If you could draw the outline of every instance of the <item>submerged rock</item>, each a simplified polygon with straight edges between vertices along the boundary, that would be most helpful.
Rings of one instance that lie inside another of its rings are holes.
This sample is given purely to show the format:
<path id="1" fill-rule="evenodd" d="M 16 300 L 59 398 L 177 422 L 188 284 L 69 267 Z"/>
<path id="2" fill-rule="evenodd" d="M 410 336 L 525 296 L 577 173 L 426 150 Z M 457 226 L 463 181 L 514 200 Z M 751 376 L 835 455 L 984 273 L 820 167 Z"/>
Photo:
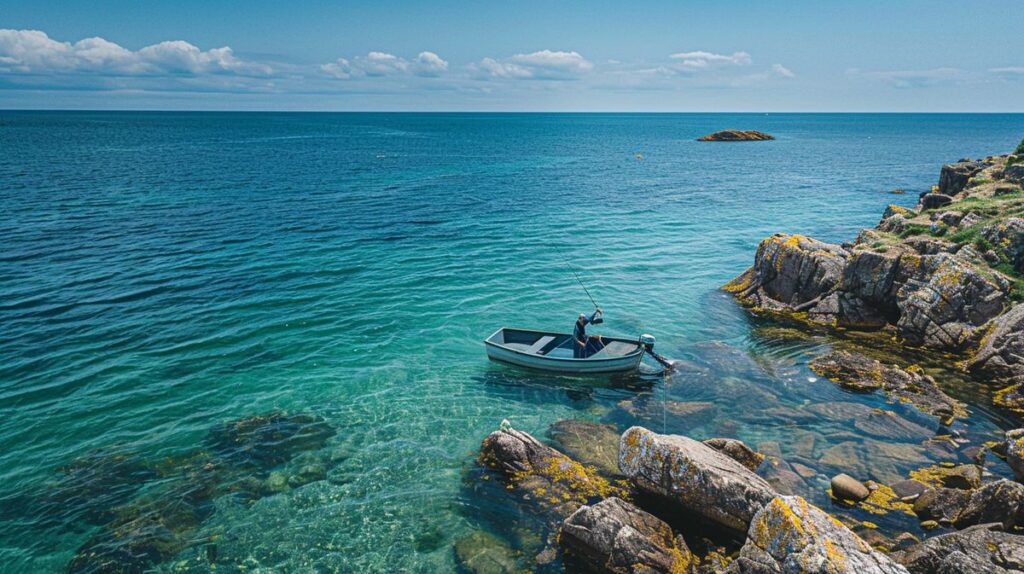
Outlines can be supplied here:
<path id="1" fill-rule="evenodd" d="M 621 499 L 613 497 L 604 500 L 593 506 L 583 506 L 565 520 L 559 540 L 566 552 L 567 563 L 580 562 L 583 570 L 592 572 L 666 574 L 683 574 L 693 572 L 699 559 L 692 554 L 681 537 L 674 537 L 671 529 L 665 522 Z"/>
<path id="2" fill-rule="evenodd" d="M 482 531 L 477 531 L 456 541 L 454 549 L 457 564 L 466 571 L 476 574 L 514 574 L 519 571 L 515 553 L 509 546 L 493 535 Z"/>
<path id="3" fill-rule="evenodd" d="M 758 468 L 765 459 L 765 455 L 759 453 L 755 451 L 738 439 L 722 438 L 713 438 L 702 441 L 703 443 L 725 454 L 750 470 L 756 472 Z"/>
<path id="4" fill-rule="evenodd" d="M 701 422 L 713 415 L 716 409 L 714 403 L 703 401 L 678 401 L 654 399 L 647 397 L 639 397 L 631 399 L 627 399 L 619 402 L 618 406 L 631 416 L 635 418 L 648 421 L 653 420 L 661 421 L 667 419 L 673 421 L 696 423 Z"/>
<path id="5" fill-rule="evenodd" d="M 993 574 L 1016 573 L 1024 571 L 1024 536 L 998 531 L 998 525 L 989 524 L 973 526 L 962 531 L 933 537 L 895 554 L 894 558 L 908 569 L 911 574 L 956 574 L 968 572 L 979 574 Z"/>
<path id="6" fill-rule="evenodd" d="M 856 534 L 827 514 L 798 496 L 776 497 L 754 517 L 747 534 L 747 539 L 738 557 L 726 571 L 730 574 L 906 574 L 905 569 L 884 555 L 874 550 Z"/>
<path id="7" fill-rule="evenodd" d="M 620 434 L 614 425 L 605 424 L 579 419 L 567 419 L 553 423 L 548 430 L 548 435 L 564 453 L 584 464 L 593 466 L 604 475 L 611 477 L 621 475 L 618 466 L 618 447 Z"/>
<path id="8" fill-rule="evenodd" d="M 757 141 L 774 140 L 775 138 L 769 134 L 753 130 L 724 130 L 700 137 L 697 141 Z"/>
<path id="9" fill-rule="evenodd" d="M 39 514 L 79 518 L 91 524 L 101 524 L 112 519 L 114 508 L 128 500 L 147 482 L 157 477 L 156 472 L 133 454 L 116 449 L 96 449 L 58 469 L 58 475 L 55 481 L 49 484 L 41 499 Z"/>
<path id="10" fill-rule="evenodd" d="M 860 353 L 844 351 L 835 351 L 812 360 L 809 366 L 816 373 L 836 382 L 845 389 L 867 393 L 881 388 L 891 398 L 913 404 L 923 411 L 938 417 L 948 425 L 955 416 L 962 416 L 966 413 L 964 405 L 945 394 L 932 377 L 923 374 L 919 368 L 902 369 L 894 365 L 885 365 Z"/>
<path id="11" fill-rule="evenodd" d="M 731 529 L 745 530 L 754 514 L 775 496 L 775 492 L 767 482 L 733 459 L 704 444 L 684 436 L 672 435 L 659 435 L 641 427 L 632 427 L 622 435 L 619 452 L 619 467 L 639 489 L 670 500 L 691 511 Z"/>
<path id="12" fill-rule="evenodd" d="M 300 452 L 320 449 L 335 433 L 334 428 L 321 417 L 306 413 L 288 414 L 278 410 L 269 413 L 228 422 L 214 427 L 210 430 L 208 441 L 212 450 L 234 464 L 253 466 L 264 469 L 268 469 L 288 461 Z"/>

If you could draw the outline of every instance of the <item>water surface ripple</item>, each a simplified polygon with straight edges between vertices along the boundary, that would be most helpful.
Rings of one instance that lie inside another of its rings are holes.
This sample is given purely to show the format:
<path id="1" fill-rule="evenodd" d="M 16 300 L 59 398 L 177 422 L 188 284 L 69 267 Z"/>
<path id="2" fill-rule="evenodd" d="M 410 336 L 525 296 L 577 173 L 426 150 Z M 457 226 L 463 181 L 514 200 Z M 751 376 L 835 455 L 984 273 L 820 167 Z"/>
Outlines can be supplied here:
<path id="1" fill-rule="evenodd" d="M 169 571 L 229 570 L 435 572 L 454 568 L 451 543 L 499 513 L 500 502 L 472 495 L 462 480 L 480 440 L 504 418 L 541 437 L 555 420 L 573 417 L 609 421 L 623 428 L 639 421 L 618 405 L 622 401 L 711 401 L 716 407 L 709 419 L 678 420 L 662 410 L 640 422 L 660 431 L 686 432 L 700 438 L 727 434 L 804 459 L 821 473 L 807 482 L 818 494 L 829 469 L 820 460 L 832 446 L 886 440 L 849 427 L 850 404 L 894 409 L 925 426 L 929 422 L 879 396 L 852 396 L 813 378 L 805 363 L 830 345 L 821 337 L 793 339 L 761 329 L 715 288 L 750 265 L 758 240 L 776 231 L 799 232 L 829 241 L 846 241 L 877 221 L 887 202 L 908 206 L 937 180 L 940 163 L 1009 150 L 1024 132 L 1022 115 L 791 115 L 26 113 L 0 112 L 0 414 L 0 562 L 13 572 L 59 572 L 98 528 L 68 506 L 33 514 L 25 501 L 46 492 L 62 466 L 99 448 L 153 461 L 203 448 L 213 425 L 276 410 L 319 414 L 337 431 L 313 457 L 327 466 L 327 478 L 254 501 L 220 495 L 191 536 L 194 543 L 156 567 Z M 691 368 L 668 379 L 645 377 L 596 384 L 509 369 L 488 363 L 480 341 L 502 324 L 564 330 L 589 303 L 566 269 L 559 252 L 567 253 L 608 313 L 603 333 L 654 333 L 662 354 L 687 359 Z M 987 391 L 949 386 L 975 402 L 963 432 L 982 437 L 1006 423 L 987 406 Z M 724 128 L 758 129 L 777 135 L 777 141 L 748 144 L 697 144 L 695 137 Z M 785 421 L 764 414 L 770 406 L 798 409 L 833 401 L 839 410 Z M 901 460 L 871 458 L 872 470 L 889 476 L 907 469 Z M 942 457 L 915 436 L 910 442 L 930 461 Z M 810 435 L 813 450 L 795 455 L 795 442 Z"/>

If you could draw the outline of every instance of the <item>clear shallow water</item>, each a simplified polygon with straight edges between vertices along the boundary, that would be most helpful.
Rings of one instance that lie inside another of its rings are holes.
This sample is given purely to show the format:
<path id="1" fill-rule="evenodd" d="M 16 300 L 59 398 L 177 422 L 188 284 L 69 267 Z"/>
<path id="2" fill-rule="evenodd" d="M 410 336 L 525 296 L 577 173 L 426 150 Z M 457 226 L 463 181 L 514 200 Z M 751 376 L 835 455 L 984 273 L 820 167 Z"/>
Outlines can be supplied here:
<path id="1" fill-rule="evenodd" d="M 758 241 L 774 231 L 799 232 L 829 241 L 848 240 L 877 221 L 887 202 L 908 205 L 937 180 L 940 163 L 1010 150 L 1024 133 L 1022 115 L 789 115 L 193 114 L 0 112 L 0 428 L 0 495 L 6 499 L 0 530 L 0 563 L 27 572 L 59 572 L 96 529 L 71 508 L 50 508 L 44 517 L 10 501 L 38 495 L 60 467 L 96 448 L 116 448 L 151 461 L 205 447 L 213 425 L 278 409 L 319 414 L 338 431 L 327 444 L 282 466 L 288 470 L 312 457 L 327 467 L 327 479 L 252 502 L 222 495 L 189 536 L 194 544 L 158 567 L 162 570 L 208 570 L 207 541 L 216 540 L 218 571 L 271 567 L 286 571 L 441 571 L 454 568 L 451 543 L 501 513 L 502 501 L 474 494 L 462 480 L 481 439 L 507 417 L 517 427 L 543 436 L 550 422 L 571 417 L 610 421 L 622 428 L 637 421 L 617 404 L 625 400 L 710 401 L 711 415 L 682 421 L 652 402 L 643 425 L 703 437 L 728 434 L 798 457 L 825 473 L 806 482 L 818 493 L 827 469 L 820 460 L 831 446 L 853 443 L 880 479 L 919 465 L 884 459 L 870 440 L 916 445 L 928 461 L 944 456 L 920 445 L 926 437 L 877 437 L 853 427 L 855 405 L 895 409 L 933 431 L 932 423 L 876 397 L 852 396 L 813 378 L 805 363 L 829 346 L 823 337 L 797 341 L 759 330 L 717 287 L 749 266 Z M 654 333 L 662 354 L 692 361 L 693 368 L 670 378 L 636 377 L 597 384 L 524 372 L 487 363 L 480 341 L 502 324 L 566 330 L 588 301 L 564 266 L 559 249 L 571 257 L 608 316 L 602 333 Z M 1006 423 L 987 407 L 986 389 L 947 380 L 952 393 L 976 401 L 960 432 L 982 438 Z M 729 127 L 768 131 L 779 140 L 753 144 L 701 144 L 694 137 Z M 786 421 L 764 414 L 768 406 L 805 410 L 824 401 L 847 406 Z M 800 433 L 817 432 L 813 452 L 794 453 Z"/>

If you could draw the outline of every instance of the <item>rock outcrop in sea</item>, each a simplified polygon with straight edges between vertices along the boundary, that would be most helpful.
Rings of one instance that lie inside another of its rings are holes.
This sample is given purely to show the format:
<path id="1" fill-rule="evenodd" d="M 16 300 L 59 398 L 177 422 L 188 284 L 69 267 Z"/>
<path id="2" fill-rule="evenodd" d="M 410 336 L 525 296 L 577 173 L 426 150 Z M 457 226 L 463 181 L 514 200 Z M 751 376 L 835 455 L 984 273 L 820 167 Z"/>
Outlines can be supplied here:
<path id="1" fill-rule="evenodd" d="M 958 355 L 959 364 L 978 376 L 1003 380 L 1012 385 L 995 400 L 1009 408 L 1024 408 L 1020 384 L 1024 379 L 1024 307 L 1018 304 L 1024 297 L 1024 168 L 1013 154 L 959 162 L 942 167 L 939 184 L 921 196 L 914 210 L 891 205 L 875 228 L 862 231 L 852 243 L 832 244 L 795 234 L 776 234 L 760 242 L 752 267 L 723 287 L 753 312 L 809 324 L 845 330 L 869 330 L 889 332 L 898 344 Z M 838 373 L 829 377 L 849 388 L 880 389 L 900 400 L 909 400 L 943 419 L 956 415 L 957 404 L 941 396 L 933 384 L 916 372 L 903 373 L 849 357 L 839 357 L 841 364 L 819 366 Z"/>
<path id="2" fill-rule="evenodd" d="M 698 141 L 760 141 L 775 140 L 774 136 L 766 133 L 754 130 L 725 130 L 706 135 L 698 139 Z"/>

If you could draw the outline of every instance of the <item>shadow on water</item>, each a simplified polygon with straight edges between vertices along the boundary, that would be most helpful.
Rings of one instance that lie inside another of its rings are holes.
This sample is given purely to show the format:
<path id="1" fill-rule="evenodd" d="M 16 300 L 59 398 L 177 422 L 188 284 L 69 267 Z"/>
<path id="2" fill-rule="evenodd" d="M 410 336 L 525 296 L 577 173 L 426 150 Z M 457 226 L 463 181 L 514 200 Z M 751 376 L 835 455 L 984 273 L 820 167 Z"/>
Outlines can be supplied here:
<path id="1" fill-rule="evenodd" d="M 633 372 L 617 374 L 581 376 L 567 376 L 520 368 L 514 366 L 491 363 L 481 374 L 470 377 L 487 392 L 508 399 L 534 404 L 558 403 L 579 406 L 594 402 L 615 400 L 638 393 L 650 391 L 660 379 L 660 375 Z"/>

